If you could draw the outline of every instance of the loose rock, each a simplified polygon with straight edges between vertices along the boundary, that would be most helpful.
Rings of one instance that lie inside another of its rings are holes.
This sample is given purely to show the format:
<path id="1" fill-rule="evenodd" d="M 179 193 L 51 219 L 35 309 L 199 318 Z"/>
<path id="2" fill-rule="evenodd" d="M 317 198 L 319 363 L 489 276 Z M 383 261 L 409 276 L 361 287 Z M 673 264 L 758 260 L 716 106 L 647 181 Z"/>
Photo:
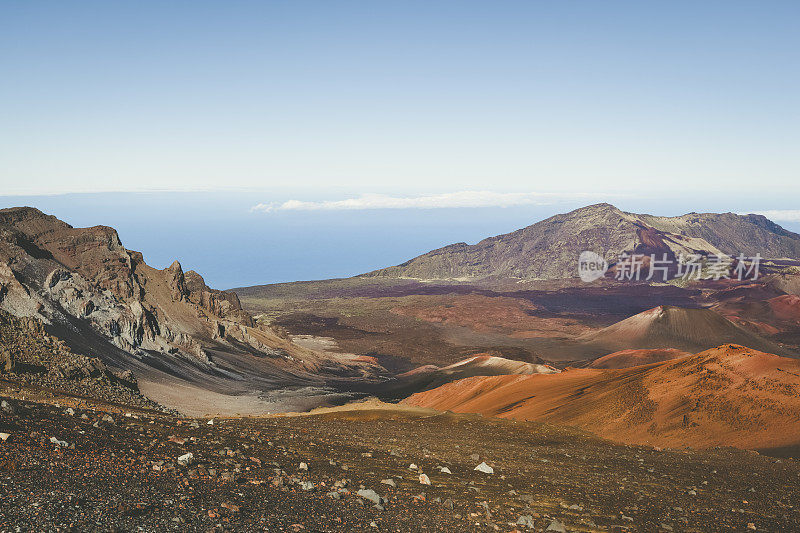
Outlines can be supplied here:
<path id="1" fill-rule="evenodd" d="M 484 462 L 483 462 L 474 468 L 475 472 L 476 471 L 482 472 L 488 474 L 493 474 L 494 472 L 493 468 L 488 465 Z"/>
<path id="2" fill-rule="evenodd" d="M 357 495 L 360 497 L 370 501 L 377 505 L 380 505 L 382 498 L 374 490 L 370 489 L 361 489 L 357 491 Z"/>
<path id="3" fill-rule="evenodd" d="M 191 465 L 194 461 L 194 457 L 192 453 L 190 452 L 178 457 L 177 460 L 178 463 L 183 466 L 187 466 Z"/>

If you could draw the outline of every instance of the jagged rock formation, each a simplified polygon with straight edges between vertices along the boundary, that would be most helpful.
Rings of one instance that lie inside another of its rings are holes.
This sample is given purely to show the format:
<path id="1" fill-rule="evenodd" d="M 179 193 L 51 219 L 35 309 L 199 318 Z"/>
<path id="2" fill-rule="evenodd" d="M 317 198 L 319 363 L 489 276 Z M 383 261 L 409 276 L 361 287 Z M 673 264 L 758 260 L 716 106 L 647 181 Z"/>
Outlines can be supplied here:
<path id="1" fill-rule="evenodd" d="M 207 352 L 209 347 L 235 344 L 238 351 L 295 362 L 299 352 L 304 356 L 314 355 L 309 351 L 296 349 L 267 328 L 257 327 L 250 315 L 244 311 L 235 293 L 210 289 L 200 275 L 192 271 L 184 273 L 177 261 L 164 270 L 154 269 L 145 263 L 141 253 L 125 249 L 114 229 L 107 227 L 75 228 L 34 208 L 23 207 L 0 210 L 0 308 L 14 315 L 35 318 L 47 324 L 75 329 L 75 323 L 86 324 L 117 347 L 139 358 L 154 352 L 190 357 L 206 364 L 214 364 Z"/>
<path id="2" fill-rule="evenodd" d="M 147 407 L 156 407 L 153 403 L 142 397 L 139 392 L 136 379 L 131 372 L 110 370 L 100 359 L 73 353 L 63 341 L 47 333 L 42 322 L 32 317 L 16 317 L 0 309 L 0 372 L 6 380 L 65 390 L 75 394 Z"/>
<path id="3" fill-rule="evenodd" d="M 693 213 L 677 217 L 658 217 L 624 212 L 609 204 L 598 204 L 555 216 L 514 232 L 485 239 L 474 245 L 459 243 L 432 251 L 399 265 L 372 272 L 364 276 L 375 276 L 422 279 L 477 279 L 491 277 L 531 279 L 557 279 L 577 276 L 577 259 L 584 250 L 594 251 L 613 264 L 623 253 L 666 254 L 672 259 L 679 254 L 724 254 L 738 256 L 741 252 L 749 257 L 759 253 L 766 258 L 800 258 L 800 235 L 787 231 L 760 215 L 712 214 Z"/>
<path id="4" fill-rule="evenodd" d="M 183 284 L 186 290 L 183 294 L 187 300 L 199 306 L 209 314 L 251 327 L 255 324 L 250 314 L 243 310 L 238 297 L 235 292 L 210 289 L 205 283 L 201 275 L 194 271 L 187 271 L 183 277 Z M 169 268 L 180 267 L 177 261 Z"/>

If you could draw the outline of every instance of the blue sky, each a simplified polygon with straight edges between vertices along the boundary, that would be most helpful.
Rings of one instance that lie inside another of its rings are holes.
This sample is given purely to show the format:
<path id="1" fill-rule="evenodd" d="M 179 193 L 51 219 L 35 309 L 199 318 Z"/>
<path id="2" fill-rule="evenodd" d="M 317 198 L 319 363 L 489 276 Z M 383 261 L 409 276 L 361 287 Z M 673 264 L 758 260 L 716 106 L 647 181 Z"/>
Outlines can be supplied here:
<path id="1" fill-rule="evenodd" d="M 471 240 L 524 225 L 565 208 L 611 199 L 630 210 L 674 214 L 693 210 L 778 211 L 774 218 L 790 227 L 799 219 L 800 179 L 800 6 L 797 2 L 470 2 L 265 1 L 259 2 L 51 2 L 0 2 L 0 193 L 5 206 L 26 203 L 40 206 L 79 225 L 102 224 L 121 226 L 123 241 L 161 263 L 171 255 L 205 268 L 217 286 L 349 274 L 392 263 L 453 240 Z M 248 266 L 231 267 L 237 246 L 246 245 L 256 231 L 265 251 Z M 203 232 L 229 236 L 223 255 L 204 248 Z M 157 244 L 147 241 L 157 220 L 166 221 Z M 394 248 L 378 241 L 389 232 Z M 203 191 L 175 196 L 162 191 Z M 139 190 L 140 195 L 105 194 Z"/>
<path id="2" fill-rule="evenodd" d="M 415 2 L 278 1 L 268 2 L 53 2 L 0 2 L 1 182 L 8 193 L 168 189 L 197 189 L 344 186 L 370 192 L 394 190 L 627 191 L 767 185 L 798 193 L 800 94 L 800 5 L 796 2 Z"/>

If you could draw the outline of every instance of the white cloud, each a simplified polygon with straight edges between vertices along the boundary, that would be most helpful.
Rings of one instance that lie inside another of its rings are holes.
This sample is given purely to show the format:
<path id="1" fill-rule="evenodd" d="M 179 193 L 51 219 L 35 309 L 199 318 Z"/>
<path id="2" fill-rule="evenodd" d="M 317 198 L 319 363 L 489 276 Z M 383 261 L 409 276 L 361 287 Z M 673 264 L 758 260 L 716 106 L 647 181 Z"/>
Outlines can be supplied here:
<path id="1" fill-rule="evenodd" d="M 252 207 L 251 211 L 271 212 L 276 211 L 309 210 L 356 210 L 379 209 L 425 209 L 448 208 L 506 207 L 529 205 L 544 205 L 560 200 L 585 197 L 590 195 L 578 194 L 540 193 L 502 193 L 487 191 L 461 191 L 448 193 L 420 196 L 402 197 L 379 194 L 365 194 L 358 197 L 340 200 L 318 201 L 289 200 L 282 203 L 260 203 Z"/>
<path id="2" fill-rule="evenodd" d="M 800 222 L 800 210 L 769 210 L 765 211 L 758 211 L 753 214 L 759 214 L 764 216 L 773 221 L 794 222 Z"/>

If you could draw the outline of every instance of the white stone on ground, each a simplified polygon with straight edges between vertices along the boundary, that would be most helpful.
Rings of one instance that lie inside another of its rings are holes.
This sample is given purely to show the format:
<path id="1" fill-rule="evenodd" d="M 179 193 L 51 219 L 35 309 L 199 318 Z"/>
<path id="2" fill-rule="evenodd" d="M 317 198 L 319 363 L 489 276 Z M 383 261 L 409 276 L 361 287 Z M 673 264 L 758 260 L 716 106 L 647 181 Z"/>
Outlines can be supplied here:
<path id="1" fill-rule="evenodd" d="M 483 462 L 474 468 L 475 472 L 476 471 L 482 472 L 488 474 L 493 474 L 494 472 L 493 468 L 488 465 L 484 462 Z"/>

